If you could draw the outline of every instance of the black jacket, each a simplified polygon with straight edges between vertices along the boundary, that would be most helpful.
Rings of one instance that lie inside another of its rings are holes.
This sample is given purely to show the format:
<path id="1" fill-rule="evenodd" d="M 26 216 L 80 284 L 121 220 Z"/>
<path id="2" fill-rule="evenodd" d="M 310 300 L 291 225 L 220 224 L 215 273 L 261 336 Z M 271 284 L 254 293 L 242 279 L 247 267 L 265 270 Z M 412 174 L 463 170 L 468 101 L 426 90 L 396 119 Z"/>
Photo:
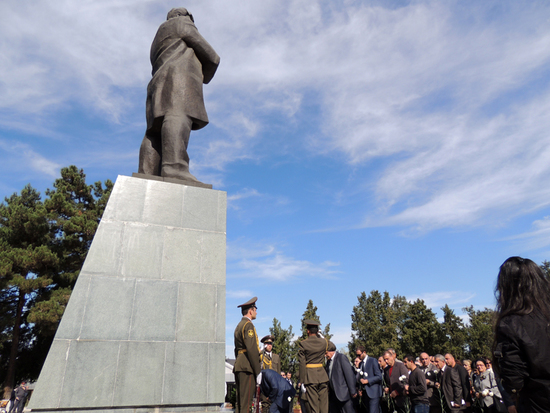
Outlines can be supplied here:
<path id="1" fill-rule="evenodd" d="M 538 315 L 532 313 L 527 315 L 512 315 L 504 317 L 496 328 L 496 345 L 494 353 L 495 362 L 499 370 L 503 385 L 508 394 L 519 394 L 519 403 L 526 412 L 547 412 L 550 405 L 550 327 L 548 321 Z"/>

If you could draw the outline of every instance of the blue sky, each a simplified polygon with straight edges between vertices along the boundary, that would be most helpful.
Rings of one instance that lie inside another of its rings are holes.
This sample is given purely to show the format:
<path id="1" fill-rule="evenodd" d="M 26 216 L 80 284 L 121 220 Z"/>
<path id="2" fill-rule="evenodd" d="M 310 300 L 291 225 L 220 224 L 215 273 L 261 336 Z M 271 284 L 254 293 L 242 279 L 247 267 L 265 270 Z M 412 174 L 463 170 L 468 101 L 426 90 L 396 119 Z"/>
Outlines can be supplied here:
<path id="1" fill-rule="evenodd" d="M 323 324 L 330 323 L 337 347 L 345 346 L 350 336 L 350 314 L 359 294 L 375 289 L 411 299 L 422 298 L 437 311 L 446 302 L 461 315 L 463 306 L 492 307 L 494 285 L 499 265 L 510 255 L 528 256 L 538 263 L 550 258 L 550 8 L 549 2 L 469 1 L 240 0 L 189 0 L 184 4 L 161 0 L 43 0 L 0 3 L 0 197 L 8 196 L 29 183 L 43 192 L 59 174 L 59 168 L 73 164 L 84 169 L 90 183 L 136 172 L 139 146 L 144 135 L 146 86 L 150 78 L 149 45 L 170 8 L 184 6 L 193 13 L 197 27 L 222 58 L 217 74 L 203 90 L 211 124 L 190 136 L 191 173 L 228 194 L 227 259 L 227 355 L 231 355 L 233 330 L 240 317 L 236 305 L 258 295 L 258 334 L 266 335 L 274 317 L 297 330 L 308 300 L 313 299 Z"/>

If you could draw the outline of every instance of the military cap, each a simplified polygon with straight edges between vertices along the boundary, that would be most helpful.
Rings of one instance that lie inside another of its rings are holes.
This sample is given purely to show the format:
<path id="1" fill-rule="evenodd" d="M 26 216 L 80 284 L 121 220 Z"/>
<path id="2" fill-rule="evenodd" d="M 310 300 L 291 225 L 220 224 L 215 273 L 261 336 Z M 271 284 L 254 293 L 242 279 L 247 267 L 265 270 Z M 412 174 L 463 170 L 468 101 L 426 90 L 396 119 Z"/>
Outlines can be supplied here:
<path id="1" fill-rule="evenodd" d="M 336 347 L 334 343 L 332 341 L 328 341 L 327 351 L 336 351 Z"/>
<path id="2" fill-rule="evenodd" d="M 243 304 L 236 306 L 239 308 L 244 308 L 254 306 L 257 300 L 257 297 L 254 297 L 250 299 L 250 300 Z"/>
<path id="3" fill-rule="evenodd" d="M 265 344 L 271 343 L 274 341 L 274 337 L 271 335 L 265 335 L 260 341 Z"/>
<path id="4" fill-rule="evenodd" d="M 319 321 L 315 320 L 304 320 L 304 323 L 308 326 L 319 326 L 321 325 Z"/>

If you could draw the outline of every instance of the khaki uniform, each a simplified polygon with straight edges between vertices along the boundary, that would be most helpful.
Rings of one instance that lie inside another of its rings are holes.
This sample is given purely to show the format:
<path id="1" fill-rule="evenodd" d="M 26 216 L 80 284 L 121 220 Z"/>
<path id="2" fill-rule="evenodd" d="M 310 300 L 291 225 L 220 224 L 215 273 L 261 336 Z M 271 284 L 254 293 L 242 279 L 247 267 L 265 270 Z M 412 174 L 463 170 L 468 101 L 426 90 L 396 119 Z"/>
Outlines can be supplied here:
<path id="1" fill-rule="evenodd" d="M 250 413 L 250 410 L 256 387 L 256 377 L 260 372 L 260 366 L 259 343 L 255 328 L 251 321 L 247 317 L 243 317 L 237 326 L 234 333 L 235 353 L 236 362 L 233 371 L 235 375 L 237 394 L 237 400 L 236 413 Z"/>
<path id="2" fill-rule="evenodd" d="M 300 383 L 304 384 L 307 392 L 303 393 L 301 398 L 305 405 L 307 413 L 328 413 L 328 377 L 323 365 L 324 360 L 328 345 L 328 340 L 315 336 L 309 336 L 308 338 L 300 342 L 298 354 L 299 362 L 299 377 Z"/>
<path id="3" fill-rule="evenodd" d="M 280 375 L 281 371 L 281 364 L 279 355 L 272 352 L 271 356 L 263 350 L 260 352 L 262 369 L 271 369 L 277 371 Z"/>

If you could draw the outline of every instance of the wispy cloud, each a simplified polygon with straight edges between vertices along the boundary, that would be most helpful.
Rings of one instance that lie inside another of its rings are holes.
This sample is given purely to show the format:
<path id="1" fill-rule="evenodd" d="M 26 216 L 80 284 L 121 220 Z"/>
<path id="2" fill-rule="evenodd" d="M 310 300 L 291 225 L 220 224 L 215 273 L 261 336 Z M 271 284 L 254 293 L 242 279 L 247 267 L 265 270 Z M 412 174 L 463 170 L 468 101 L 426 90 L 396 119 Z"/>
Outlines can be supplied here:
<path id="1" fill-rule="evenodd" d="M 428 293 L 420 295 L 408 297 L 410 301 L 414 301 L 417 299 L 422 299 L 427 307 L 433 309 L 437 311 L 446 304 L 450 306 L 451 308 L 458 305 L 467 305 L 477 295 L 471 292 L 465 291 L 441 291 L 439 292 Z"/>
<path id="2" fill-rule="evenodd" d="M 250 298 L 254 295 L 253 294 L 250 290 L 230 290 L 226 291 L 226 296 L 229 298 L 235 299 L 240 298 Z"/>
<path id="3" fill-rule="evenodd" d="M 519 241 L 522 245 L 522 249 L 527 250 L 539 250 L 548 247 L 550 244 L 550 216 L 547 216 L 539 220 L 535 220 L 532 224 L 531 230 L 508 238 L 505 240 Z"/>
<path id="4" fill-rule="evenodd" d="M 317 263 L 313 263 L 309 261 L 296 259 L 286 254 L 273 245 L 258 245 L 254 247 L 246 246 L 241 241 L 234 243 L 238 245 L 229 244 L 227 257 L 228 259 L 228 277 L 251 277 L 255 278 L 282 282 L 304 277 L 335 278 L 335 274 L 339 272 L 337 269 L 339 263 L 328 261 Z"/>
<path id="5" fill-rule="evenodd" d="M 204 91 L 212 124 L 193 136 L 192 168 L 221 184 L 228 165 L 246 160 L 258 162 L 276 152 L 308 148 L 310 154 L 344 158 L 350 168 L 365 166 L 382 159 L 369 176 L 353 177 L 359 186 L 375 194 L 375 204 L 365 203 L 362 226 L 395 225 L 425 231 L 445 227 L 498 225 L 508 219 L 549 206 L 550 150 L 548 143 L 550 90 L 544 79 L 548 74 L 550 30 L 547 25 L 550 9 L 544 4 L 490 3 L 419 1 L 393 7 L 381 3 L 348 2 L 338 6 L 318 0 L 246 0 L 237 5 L 218 0 L 189 2 L 195 16 L 200 30 L 223 58 L 217 75 Z M 0 53 L 8 63 L 0 67 L 0 109 L 14 114 L 16 121 L 34 113 L 46 116 L 76 105 L 104 115 L 115 125 L 129 112 L 141 108 L 145 87 L 150 78 L 149 49 L 152 37 L 171 5 L 168 1 L 44 1 L 37 3 L 5 2 L 0 5 L 3 22 L 0 34 L 7 41 L 0 44 Z M 281 125 L 307 121 L 313 126 L 308 136 L 294 136 L 283 145 L 267 142 L 270 131 Z M 48 165 L 35 162 L 37 168 L 48 169 Z"/>
<path id="6" fill-rule="evenodd" d="M 10 160 L 5 162 L 0 169 L 8 168 L 12 170 L 24 170 L 31 169 L 37 172 L 51 177 L 55 177 L 58 175 L 61 165 L 36 152 L 28 145 L 23 143 L 3 140 L 0 139 L 0 149 L 10 155 L 4 158 Z"/>

